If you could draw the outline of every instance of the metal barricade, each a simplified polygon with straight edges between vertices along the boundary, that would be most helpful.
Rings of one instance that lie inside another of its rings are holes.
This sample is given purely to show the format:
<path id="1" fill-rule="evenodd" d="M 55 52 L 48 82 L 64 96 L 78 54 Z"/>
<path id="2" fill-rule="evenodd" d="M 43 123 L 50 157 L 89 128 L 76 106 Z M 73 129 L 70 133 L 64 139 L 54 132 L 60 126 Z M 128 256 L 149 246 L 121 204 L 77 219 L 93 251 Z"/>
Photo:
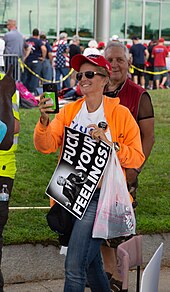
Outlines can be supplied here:
<path id="1" fill-rule="evenodd" d="M 0 55 L 0 59 L 4 61 L 4 66 L 1 66 L 1 68 L 4 72 L 5 73 L 6 73 L 10 65 L 13 65 L 13 74 L 12 78 L 13 77 L 15 81 L 20 81 L 21 77 L 20 65 L 19 64 L 18 60 L 19 56 L 16 54 L 2 54 L 4 55 Z"/>

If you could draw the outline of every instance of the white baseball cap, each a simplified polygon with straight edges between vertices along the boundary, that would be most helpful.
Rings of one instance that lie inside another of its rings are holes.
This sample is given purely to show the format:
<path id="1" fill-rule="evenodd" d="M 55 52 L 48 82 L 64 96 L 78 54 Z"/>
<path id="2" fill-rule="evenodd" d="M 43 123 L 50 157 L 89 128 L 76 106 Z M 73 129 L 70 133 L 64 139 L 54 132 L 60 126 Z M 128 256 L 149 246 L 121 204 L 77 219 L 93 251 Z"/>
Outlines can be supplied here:
<path id="1" fill-rule="evenodd" d="M 90 40 L 88 43 L 88 47 L 93 48 L 97 48 L 98 44 L 96 40 Z"/>
<path id="2" fill-rule="evenodd" d="M 111 40 L 116 40 L 114 41 L 118 40 L 119 40 L 119 39 L 118 35 L 113 35 L 111 38 Z"/>

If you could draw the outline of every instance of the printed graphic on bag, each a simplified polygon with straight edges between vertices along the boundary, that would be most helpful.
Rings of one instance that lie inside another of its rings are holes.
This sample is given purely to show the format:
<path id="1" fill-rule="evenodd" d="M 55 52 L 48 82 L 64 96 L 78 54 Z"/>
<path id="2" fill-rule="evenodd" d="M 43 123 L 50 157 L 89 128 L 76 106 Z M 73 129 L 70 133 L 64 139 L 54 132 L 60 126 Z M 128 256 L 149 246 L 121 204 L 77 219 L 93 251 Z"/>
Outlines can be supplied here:
<path id="1" fill-rule="evenodd" d="M 110 239 L 122 236 L 127 236 L 131 234 L 135 234 L 136 224 L 135 216 L 127 187 L 126 179 L 124 175 L 118 158 L 114 149 L 113 149 L 103 176 L 103 180 L 98 203 L 97 209 L 96 216 L 93 229 L 93 237 L 98 238 Z"/>

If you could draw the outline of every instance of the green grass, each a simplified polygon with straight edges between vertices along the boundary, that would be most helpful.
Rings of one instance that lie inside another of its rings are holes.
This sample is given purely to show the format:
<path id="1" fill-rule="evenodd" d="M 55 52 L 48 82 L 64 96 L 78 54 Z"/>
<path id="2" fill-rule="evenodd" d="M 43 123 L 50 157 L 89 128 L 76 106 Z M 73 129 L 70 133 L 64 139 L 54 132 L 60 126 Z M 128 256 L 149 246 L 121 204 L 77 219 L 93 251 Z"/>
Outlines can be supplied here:
<path id="1" fill-rule="evenodd" d="M 139 178 L 139 190 L 138 195 L 139 207 L 137 210 L 137 228 L 140 232 L 144 233 L 153 232 L 151 233 L 160 232 L 170 232 L 170 212 L 169 214 L 170 206 L 170 170 L 169 172 L 170 164 L 170 152 L 169 143 L 170 133 L 169 129 L 170 115 L 169 116 L 170 110 L 169 102 L 170 90 L 154 91 L 150 92 L 152 97 L 152 101 L 154 106 L 155 116 L 155 144 L 151 154 Z"/>
<path id="2" fill-rule="evenodd" d="M 170 162 L 169 139 L 169 123 L 170 119 L 169 112 L 170 107 L 169 102 L 170 90 L 150 91 L 155 112 L 155 144 L 151 154 L 142 172 L 139 177 L 138 201 L 139 205 L 137 209 L 137 232 L 144 233 L 151 233 L 170 232 L 170 216 L 169 212 L 170 208 L 169 160 Z M 49 206 L 49 199 L 45 194 L 45 190 L 57 163 L 58 155 L 56 154 L 45 155 L 37 152 L 34 148 L 33 143 L 33 130 L 39 117 L 39 111 L 37 108 L 29 110 L 20 109 L 21 123 L 21 129 L 19 141 L 19 145 L 16 157 L 17 161 L 17 171 L 12 196 L 10 202 L 10 206 Z M 46 244 L 52 242 L 58 245 L 57 236 L 47 227 L 46 216 L 47 210 L 29 209 L 31 210 L 11 210 L 9 213 L 9 219 L 4 231 L 4 240 L 5 244 L 35 243 L 40 242 Z"/>

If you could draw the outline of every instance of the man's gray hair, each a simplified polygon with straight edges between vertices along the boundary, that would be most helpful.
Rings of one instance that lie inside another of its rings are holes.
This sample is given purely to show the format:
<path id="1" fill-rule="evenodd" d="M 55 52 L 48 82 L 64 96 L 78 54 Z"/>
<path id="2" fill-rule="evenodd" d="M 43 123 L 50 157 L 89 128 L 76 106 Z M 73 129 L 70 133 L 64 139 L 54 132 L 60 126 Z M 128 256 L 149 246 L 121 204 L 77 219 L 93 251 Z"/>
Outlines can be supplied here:
<path id="1" fill-rule="evenodd" d="M 60 40 L 65 38 L 69 35 L 67 33 L 63 32 L 61 34 L 60 32 L 59 38 Z"/>
<path id="2" fill-rule="evenodd" d="M 72 37 L 72 41 L 79 41 L 80 39 L 79 35 L 75 35 Z"/>
<path id="3" fill-rule="evenodd" d="M 8 19 L 7 23 L 9 23 L 14 26 L 16 26 L 16 20 L 14 19 Z"/>
<path id="4" fill-rule="evenodd" d="M 124 50 L 126 59 L 129 60 L 130 57 L 128 48 L 122 43 L 120 42 L 115 42 L 109 41 L 107 44 L 105 49 L 104 50 L 104 55 L 105 53 L 108 49 L 109 49 L 113 47 L 118 47 L 123 49 Z"/>

